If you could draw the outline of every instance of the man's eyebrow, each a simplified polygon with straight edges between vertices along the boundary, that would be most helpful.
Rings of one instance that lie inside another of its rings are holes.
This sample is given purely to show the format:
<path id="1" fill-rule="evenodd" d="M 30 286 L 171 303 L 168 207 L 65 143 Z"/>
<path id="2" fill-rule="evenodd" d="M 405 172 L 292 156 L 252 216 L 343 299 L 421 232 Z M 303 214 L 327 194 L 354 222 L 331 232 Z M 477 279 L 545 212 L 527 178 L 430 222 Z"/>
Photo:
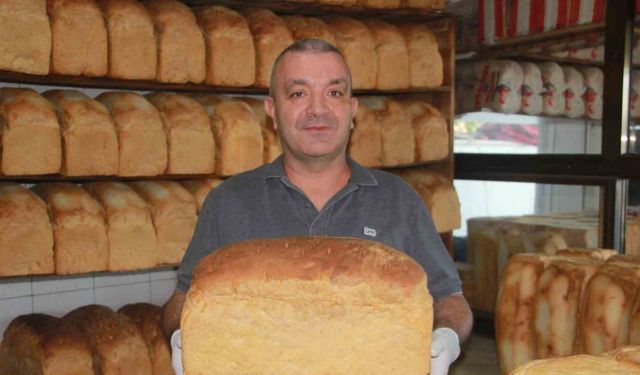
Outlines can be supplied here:
<path id="1" fill-rule="evenodd" d="M 333 79 L 330 81 L 330 85 L 341 84 L 348 86 L 347 80 L 343 78 L 336 78 L 338 79 Z"/>
<path id="2" fill-rule="evenodd" d="M 307 85 L 307 81 L 303 79 L 291 79 L 287 81 L 285 86 L 287 90 L 293 86 L 300 85 Z"/>

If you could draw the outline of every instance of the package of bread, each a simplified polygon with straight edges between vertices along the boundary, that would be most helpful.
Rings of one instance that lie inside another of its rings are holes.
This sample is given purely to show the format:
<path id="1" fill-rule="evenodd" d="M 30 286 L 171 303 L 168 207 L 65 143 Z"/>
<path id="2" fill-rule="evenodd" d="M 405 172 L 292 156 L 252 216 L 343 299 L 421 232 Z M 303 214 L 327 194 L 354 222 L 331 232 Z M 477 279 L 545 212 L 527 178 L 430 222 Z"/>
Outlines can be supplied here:
<path id="1" fill-rule="evenodd" d="M 543 109 L 543 98 L 542 94 L 544 91 L 541 72 L 537 64 L 529 62 L 519 62 L 523 72 L 523 82 L 521 90 L 521 97 L 522 99 L 520 111 L 523 113 L 530 115 L 539 115 Z"/>
<path id="2" fill-rule="evenodd" d="M 355 161 L 366 167 L 378 167 L 382 165 L 382 138 L 380 125 L 377 121 L 375 112 L 370 109 L 365 105 L 360 103 L 354 122 L 354 127 L 351 133 L 348 146 L 348 153 Z"/>
<path id="3" fill-rule="evenodd" d="M 287 25 L 295 40 L 308 39 L 319 39 L 327 42 L 334 46 L 337 45 L 336 37 L 333 32 L 325 22 L 318 18 L 296 15 L 292 16 L 285 16 L 283 18 Z"/>
<path id="4" fill-rule="evenodd" d="M 519 63 L 511 60 L 489 60 L 489 84 L 491 92 L 489 105 L 494 111 L 504 113 L 515 113 L 520 110 L 522 99 L 521 95 L 524 78 L 524 74 Z"/>
<path id="5" fill-rule="evenodd" d="M 4 375 L 21 375 L 30 374 L 53 375 L 69 374 L 78 375 L 94 375 L 92 352 L 88 342 L 79 329 L 73 325 L 59 318 L 44 314 L 29 314 L 19 316 L 12 321 L 4 332 L 3 339 L 0 345 L 0 373 Z"/>
<path id="6" fill-rule="evenodd" d="M 585 113 L 587 118 L 600 120 L 602 119 L 604 82 L 604 74 L 600 68 L 593 67 L 583 68 L 582 72 L 584 76 L 584 84 L 586 88 L 586 91 L 584 95 L 585 105 Z"/>
<path id="7" fill-rule="evenodd" d="M 47 0 L 47 10 L 50 22 L 52 39 L 51 48 L 51 73 L 75 76 L 89 76 L 93 77 L 106 75 L 108 70 L 108 55 L 107 32 L 102 12 L 100 8 L 94 0 L 69 1 L 65 0 Z"/>
<path id="8" fill-rule="evenodd" d="M 440 233 L 451 231 L 460 227 L 461 220 L 460 215 L 460 205 L 458 197 L 452 182 L 443 175 L 435 172 L 424 169 L 413 169 L 411 170 L 404 170 L 397 173 L 404 179 L 417 191 L 425 203 L 432 217 L 437 230 Z"/>
<path id="9" fill-rule="evenodd" d="M 157 46 L 157 74 L 156 79 L 161 82 L 180 83 L 200 83 L 204 81 L 206 72 L 205 51 L 204 37 L 197 23 L 194 15 L 186 5 L 176 0 L 151 0 L 144 5 L 152 18 Z"/>
<path id="10" fill-rule="evenodd" d="M 47 75 L 50 70 L 51 38 L 51 29 L 47 15 L 46 2 L 42 0 L 0 0 L 0 70 L 40 75 Z"/>
<path id="11" fill-rule="evenodd" d="M 143 79 L 152 80 L 157 78 L 157 48 L 153 20 L 143 4 L 135 0 L 96 0 L 101 7 L 107 28 L 109 57 L 108 66 L 108 74 L 111 78 L 124 79 Z"/>
<path id="12" fill-rule="evenodd" d="M 0 243 L 0 276 L 13 276 L 39 274 L 48 274 L 54 272 L 53 233 L 46 205 L 40 198 L 22 186 L 12 182 L 0 182 Z"/>
<path id="13" fill-rule="evenodd" d="M 590 279 L 585 294 L 581 316 L 581 324 L 580 345 L 583 353 L 590 354 L 600 354 L 627 344 L 629 339 L 629 328 L 633 304 L 636 297 L 637 291 L 640 287 L 640 265 L 636 264 L 608 263 L 608 262 Z"/>
<path id="14" fill-rule="evenodd" d="M 521 366 L 514 370 L 510 375 L 574 375 L 578 374 L 583 375 L 596 375 L 605 374 L 628 375 L 635 375 L 640 374 L 640 365 L 628 363 L 619 362 L 611 358 L 582 354 L 565 357 L 549 359 L 543 359 L 532 361 Z"/>
<path id="15" fill-rule="evenodd" d="M 565 99 L 564 92 L 566 87 L 563 70 L 556 62 L 547 62 L 539 64 L 538 65 L 541 71 L 541 75 L 544 89 L 543 96 L 543 114 L 548 115 L 563 115 L 565 110 Z"/>
<path id="16" fill-rule="evenodd" d="M 396 9 L 401 6 L 402 0 L 357 0 L 357 4 L 364 7 L 368 8 L 385 9 Z"/>
<path id="17" fill-rule="evenodd" d="M 410 116 L 415 136 L 415 160 L 419 162 L 424 162 L 441 160 L 445 158 L 449 155 L 449 139 L 448 124 L 446 120 L 438 109 L 423 100 L 407 100 L 401 102 L 407 112 Z"/>
<path id="18" fill-rule="evenodd" d="M 171 359 L 171 349 L 169 344 L 163 333 L 162 322 L 162 308 L 148 303 L 138 303 L 122 306 L 117 313 L 127 316 L 137 325 L 141 332 L 148 349 L 151 362 L 152 371 L 152 375 L 174 375 Z"/>
<path id="19" fill-rule="evenodd" d="M 347 238 L 300 237 L 249 241 L 233 244 L 220 249 L 205 258 L 197 265 L 181 318 L 183 366 L 186 374 L 209 373 L 210 369 L 226 374 L 381 374 L 423 375 L 429 372 L 432 319 L 432 299 L 427 290 L 427 278 L 422 267 L 404 253 L 377 242 Z"/>
<path id="20" fill-rule="evenodd" d="M 436 87 L 442 85 L 444 77 L 443 64 L 443 60 L 440 53 L 437 39 L 433 32 L 424 24 L 414 23 L 403 23 L 398 26 L 406 41 L 409 58 L 410 86 L 418 88 L 425 88 Z"/>
<path id="21" fill-rule="evenodd" d="M 51 90 L 42 94 L 51 102 L 55 108 L 62 135 L 63 159 L 61 173 L 68 176 L 116 175 L 118 171 L 118 141 L 115 125 L 106 107 L 101 103 L 90 98 L 80 91 L 72 90 Z"/>
<path id="22" fill-rule="evenodd" d="M 107 234 L 109 246 L 109 258 L 108 271 L 120 271 L 150 268 L 157 265 L 158 253 L 156 234 L 148 205 L 133 189 L 121 182 L 100 181 L 83 185 L 100 203 L 104 211 L 107 224 Z"/>
<path id="23" fill-rule="evenodd" d="M 216 147 L 209 118 L 202 105 L 195 100 L 185 95 L 161 92 L 147 95 L 147 99 L 158 109 L 164 124 L 168 147 L 168 161 L 166 174 L 208 174 L 213 172 L 215 168 L 215 161 Z"/>
<path id="24" fill-rule="evenodd" d="M 160 113 L 149 101 L 139 94 L 132 92 L 107 92 L 98 96 L 96 100 L 102 103 L 109 111 L 115 124 L 118 135 L 119 158 L 118 176 L 151 176 L 163 174 L 167 168 L 168 152 L 167 139 Z"/>
<path id="25" fill-rule="evenodd" d="M 536 294 L 536 286 L 541 275 L 548 263 L 548 258 L 542 255 L 532 254 L 516 254 L 510 258 L 503 273 L 496 306 L 495 327 L 498 357 L 502 373 L 505 374 L 535 358 L 534 305 Z"/>
<path id="26" fill-rule="evenodd" d="M 270 85 L 272 67 L 278 55 L 285 49 L 295 41 L 284 20 L 267 9 L 259 9 L 255 8 L 246 10 L 243 13 L 246 18 L 253 36 L 256 54 L 256 69 L 255 86 L 260 87 L 269 87 Z"/>
<path id="27" fill-rule="evenodd" d="M 250 106 L 258 120 L 261 126 L 264 144 L 264 162 L 269 163 L 276 159 L 283 152 L 281 143 L 278 135 L 274 127 L 272 119 L 267 114 L 264 108 L 264 100 L 248 97 L 239 98 Z"/>
<path id="28" fill-rule="evenodd" d="M 192 194 L 176 182 L 165 180 L 141 181 L 131 182 L 130 185 L 148 204 L 155 229 L 157 241 L 158 264 L 176 264 L 180 262 L 192 236 L 197 220 L 197 209 L 195 200 Z"/>
<path id="29" fill-rule="evenodd" d="M 380 129 L 382 139 L 381 158 L 382 166 L 396 166 L 410 164 L 415 162 L 415 135 L 410 115 L 405 110 L 403 106 L 397 101 L 389 98 L 381 97 L 361 97 L 359 100 L 361 104 L 366 106 L 374 111 L 376 120 Z"/>
<path id="30" fill-rule="evenodd" d="M 402 7 L 421 9 L 436 11 L 444 11 L 445 7 L 445 0 L 403 0 Z"/>
<path id="31" fill-rule="evenodd" d="M 127 316 L 116 313 L 106 306 L 98 305 L 88 305 L 76 309 L 65 315 L 63 319 L 79 328 L 90 344 L 96 372 L 103 375 L 122 375 L 126 374 L 147 375 L 153 375 L 150 355 L 141 332 L 137 325 Z"/>
<path id="32" fill-rule="evenodd" d="M 5 87 L 0 89 L 0 110 L 1 164 L 0 171 L 6 175 L 33 175 L 55 173 L 60 171 L 62 155 L 61 138 L 59 125 L 53 105 L 34 90 L 27 88 L 13 88 Z"/>
<path id="33" fill-rule="evenodd" d="M 82 188 L 72 183 L 56 182 L 49 182 L 36 185 L 33 189 L 47 204 L 53 227 L 55 273 L 60 275 L 101 271 L 107 271 L 109 254 L 106 223 L 102 207 L 89 193 Z"/>
<path id="34" fill-rule="evenodd" d="M 579 321 L 579 314 L 584 291 L 588 282 L 603 262 L 587 258 L 554 258 L 550 265 L 543 271 L 538 280 L 534 308 L 535 352 L 537 358 L 545 358 L 566 356 L 578 353 Z"/>
<path id="35" fill-rule="evenodd" d="M 405 89 L 410 87 L 409 53 L 407 43 L 401 31 L 395 26 L 387 22 L 379 20 L 369 20 L 365 22 L 373 37 L 377 58 L 377 71 L 376 88 L 382 90 Z"/>
<path id="36" fill-rule="evenodd" d="M 564 75 L 566 89 L 564 93 L 565 99 L 565 116 L 572 118 L 577 118 L 585 116 L 585 103 L 583 96 L 586 90 L 584 83 L 584 77 L 580 71 L 570 66 L 563 66 L 562 68 Z"/>
<path id="37" fill-rule="evenodd" d="M 180 184 L 190 192 L 194 197 L 197 208 L 198 213 L 199 213 L 206 198 L 212 189 L 220 185 L 224 180 L 215 178 L 207 178 L 209 179 L 186 180 L 180 181 Z"/>
<path id="38" fill-rule="evenodd" d="M 256 50 L 253 37 L 246 19 L 238 12 L 222 6 L 209 6 L 196 12 L 197 20 L 205 35 L 207 70 L 205 82 L 212 85 L 237 87 L 252 86 L 256 79 Z"/>
<path id="39" fill-rule="evenodd" d="M 243 101 L 234 99 L 205 94 L 193 97 L 202 104 L 209 115 L 216 142 L 216 176 L 229 176 L 253 169 L 263 164 L 264 150 L 264 144 L 261 126 L 251 107 Z"/>
<path id="40" fill-rule="evenodd" d="M 376 52 L 376 45 L 372 35 L 368 28 L 363 23 L 352 18 L 342 16 L 326 17 L 322 19 L 332 30 L 336 38 L 336 45 L 343 55 L 351 71 L 353 89 L 372 89 L 376 87 L 376 83 L 378 72 L 378 60 Z"/>

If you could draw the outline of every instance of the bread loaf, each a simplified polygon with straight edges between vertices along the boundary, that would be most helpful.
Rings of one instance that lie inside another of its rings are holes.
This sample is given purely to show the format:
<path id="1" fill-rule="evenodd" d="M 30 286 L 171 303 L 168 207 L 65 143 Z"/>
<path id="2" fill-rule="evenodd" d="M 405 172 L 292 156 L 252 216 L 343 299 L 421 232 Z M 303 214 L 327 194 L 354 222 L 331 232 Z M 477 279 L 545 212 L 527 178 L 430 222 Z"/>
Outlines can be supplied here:
<path id="1" fill-rule="evenodd" d="M 52 41 L 51 48 L 51 73 L 76 76 L 82 75 L 94 77 L 107 75 L 108 66 L 108 48 L 106 28 L 101 10 L 94 0 L 69 1 L 65 0 L 47 0 L 47 10 L 51 26 Z"/>
<path id="2" fill-rule="evenodd" d="M 155 79 L 157 74 L 157 49 L 153 22 L 148 12 L 142 4 L 135 0 L 97 0 L 103 12 L 108 33 L 109 57 L 109 77 L 123 79 Z"/>
<path id="3" fill-rule="evenodd" d="M 264 162 L 269 163 L 276 159 L 283 152 L 281 143 L 278 135 L 273 125 L 272 119 L 267 114 L 264 108 L 264 100 L 248 97 L 244 97 L 240 99 L 248 104 L 261 125 L 264 145 Z"/>
<path id="4" fill-rule="evenodd" d="M 401 0 L 357 0 L 357 4 L 368 8 L 389 9 L 395 9 L 401 6 Z"/>
<path id="5" fill-rule="evenodd" d="M 198 213 L 200 211 L 204 202 L 210 191 L 219 185 L 224 181 L 220 179 L 210 178 L 212 179 L 206 179 L 190 180 L 180 181 L 181 185 L 189 191 L 193 196 L 197 205 Z"/>
<path id="6" fill-rule="evenodd" d="M 256 51 L 252 34 L 246 19 L 238 12 L 222 6 L 209 6 L 197 12 L 198 23 L 204 32 L 206 44 L 207 67 L 206 82 L 213 85 L 239 87 L 250 86 L 254 84 L 256 79 Z"/>
<path id="7" fill-rule="evenodd" d="M 281 52 L 294 42 L 293 37 L 286 24 L 282 19 L 269 10 L 265 9 L 250 9 L 243 12 L 246 18 L 253 36 L 256 53 L 256 71 L 255 86 L 260 87 L 269 87 L 270 85 L 272 67 L 276 59 Z"/>
<path id="8" fill-rule="evenodd" d="M 118 134 L 119 158 L 118 176 L 150 176 L 163 174 L 167 166 L 168 150 L 164 126 L 158 110 L 141 95 L 131 92 L 110 92 L 99 95 L 96 99 L 107 107 L 114 121 Z"/>
<path id="9" fill-rule="evenodd" d="M 382 144 L 381 154 L 382 166 L 396 166 L 408 164 L 415 162 L 415 136 L 410 116 L 404 109 L 399 102 L 386 98 L 360 98 L 360 102 L 375 111 L 376 119 L 381 130 Z"/>
<path id="10" fill-rule="evenodd" d="M 124 183 L 103 181 L 83 185 L 101 204 L 104 210 L 107 223 L 107 232 L 109 247 L 109 271 L 119 271 L 149 268 L 156 266 L 158 259 L 158 253 L 156 235 L 148 206 L 142 198 L 132 189 Z"/>
<path id="11" fill-rule="evenodd" d="M 186 374 L 208 373 L 213 368 L 220 373 L 241 375 L 261 373 L 278 374 L 407 374 L 424 375 L 429 371 L 432 316 L 432 300 L 427 289 L 427 279 L 422 267 L 405 254 L 376 242 L 341 238 L 284 238 L 241 242 L 218 250 L 202 260 L 196 268 L 181 319 L 184 370 Z"/>
<path id="12" fill-rule="evenodd" d="M 263 147 L 262 129 L 255 115 L 249 106 L 243 101 L 209 95 L 199 95 L 195 97 L 205 108 L 210 117 L 217 145 L 216 162 L 216 174 L 220 176 L 229 176 L 253 169 L 263 164 Z"/>
<path id="13" fill-rule="evenodd" d="M 445 9 L 445 0 L 403 0 L 403 6 L 408 8 L 427 9 L 425 10 L 444 11 Z"/>
<path id="14" fill-rule="evenodd" d="M 447 121 L 435 107 L 421 100 L 411 100 L 401 102 L 410 117 L 415 136 L 415 160 L 420 162 L 435 161 L 445 159 L 449 154 L 449 134 Z"/>
<path id="15" fill-rule="evenodd" d="M 6 175 L 31 175 L 57 173 L 60 169 L 62 156 L 60 131 L 54 107 L 49 102 L 32 89 L 12 88 L 0 88 L 0 135 L 2 139 L 1 152 L 1 172 Z"/>
<path id="16" fill-rule="evenodd" d="M 42 200 L 25 188 L 15 183 L 0 182 L 0 243 L 0 276 L 11 276 L 54 273 L 53 253 L 53 234 L 46 206 Z"/>
<path id="17" fill-rule="evenodd" d="M 204 174 L 213 173 L 215 166 L 215 157 L 216 149 L 210 121 L 204 109 L 198 102 L 187 96 L 173 93 L 155 93 L 147 96 L 148 100 L 158 109 L 163 121 L 168 143 L 168 165 L 165 173 L 172 174 Z"/>
<path id="18" fill-rule="evenodd" d="M 83 93 L 73 90 L 51 90 L 43 94 L 55 107 L 59 123 L 62 131 L 63 155 L 62 174 L 70 176 L 117 175 L 118 171 L 118 143 L 115 125 L 106 107 L 99 102 L 91 99 Z"/>
<path id="19" fill-rule="evenodd" d="M 139 181 L 130 183 L 131 187 L 148 203 L 157 236 L 157 242 L 158 264 L 176 264 L 180 262 L 192 236 L 197 220 L 195 198 L 185 189 L 175 181 Z"/>
<path id="20" fill-rule="evenodd" d="M 34 190 L 45 202 L 48 206 L 54 230 L 54 250 L 55 270 L 56 274 L 67 274 L 105 271 L 108 267 L 109 254 L 106 224 L 102 207 L 91 195 L 79 186 L 69 183 L 41 183 L 35 186 Z"/>
<path id="21" fill-rule="evenodd" d="M 205 51 L 204 37 L 191 10 L 187 6 L 176 0 L 154 0 L 146 3 L 146 7 L 153 21 L 158 50 L 157 75 L 157 80 L 161 82 L 182 83 L 190 82 L 197 83 L 203 82 L 206 74 Z"/>
<path id="22" fill-rule="evenodd" d="M 510 375 L 545 375 L 549 374 L 560 375 L 574 375 L 578 374 L 585 375 L 613 374 L 620 375 L 634 375 L 640 373 L 640 366 L 629 363 L 619 362 L 614 359 L 589 355 L 581 354 L 562 358 L 544 359 L 533 361 L 525 364 L 514 370 Z"/>
<path id="23" fill-rule="evenodd" d="M 625 346 L 603 354 L 602 357 L 612 358 L 619 362 L 628 363 L 633 364 L 640 365 L 640 346 L 634 345 L 629 346 Z"/>
<path id="24" fill-rule="evenodd" d="M 30 74 L 45 75 L 49 74 L 51 47 L 51 30 L 48 19 L 45 0 L 0 0 L 0 70 L 4 70 Z"/>
<path id="25" fill-rule="evenodd" d="M 360 103 L 354 122 L 354 128 L 351 133 L 349 141 L 348 152 L 355 161 L 366 167 L 377 167 L 382 165 L 382 138 L 380 125 L 376 120 L 375 112 L 364 105 Z"/>
<path id="26" fill-rule="evenodd" d="M 372 89 L 376 87 L 376 83 L 378 71 L 378 60 L 376 52 L 376 46 L 372 35 L 368 28 L 361 22 L 351 18 L 345 17 L 330 17 L 322 19 L 328 24 L 335 34 L 337 46 L 344 56 L 352 74 L 352 85 L 354 89 Z"/>
<path id="27" fill-rule="evenodd" d="M 436 87 L 442 85 L 444 73 L 443 70 L 443 60 L 439 50 L 437 39 L 431 30 L 424 24 L 412 23 L 402 23 L 398 27 L 406 41 L 409 59 L 409 70 L 410 74 L 409 79 L 411 87 Z"/>
<path id="28" fill-rule="evenodd" d="M 383 90 L 404 89 L 410 87 L 409 54 L 405 38 L 397 27 L 389 23 L 379 20 L 370 20 L 365 22 L 373 37 L 377 58 L 377 73 L 376 88 Z"/>
<path id="29" fill-rule="evenodd" d="M 137 303 L 121 307 L 117 312 L 128 317 L 137 325 L 141 332 L 148 349 L 151 362 L 153 375 L 174 375 L 171 360 L 171 352 L 169 344 L 164 336 L 162 325 L 162 308 L 151 304 L 143 303 Z"/>
<path id="30" fill-rule="evenodd" d="M 332 45 L 335 46 L 337 45 L 336 37 L 328 25 L 318 18 L 301 16 L 286 16 L 284 19 L 295 40 L 310 39 L 318 39 L 323 40 Z"/>
<path id="31" fill-rule="evenodd" d="M 4 333 L 0 351 L 0 373 L 8 375 L 25 375 L 29 374 L 54 375 L 70 374 L 77 375 L 94 375 L 92 354 L 90 346 L 86 339 L 78 328 L 61 319 L 43 314 L 31 314 L 18 317 L 11 322 Z"/>
<path id="32" fill-rule="evenodd" d="M 91 346 L 96 372 L 103 375 L 122 375 L 126 374 L 147 375 L 152 375 L 151 361 L 147 347 L 140 331 L 133 321 L 124 315 L 118 314 L 105 306 L 95 305 L 88 305 L 76 309 L 70 312 L 63 318 L 78 327 L 89 342 Z"/>

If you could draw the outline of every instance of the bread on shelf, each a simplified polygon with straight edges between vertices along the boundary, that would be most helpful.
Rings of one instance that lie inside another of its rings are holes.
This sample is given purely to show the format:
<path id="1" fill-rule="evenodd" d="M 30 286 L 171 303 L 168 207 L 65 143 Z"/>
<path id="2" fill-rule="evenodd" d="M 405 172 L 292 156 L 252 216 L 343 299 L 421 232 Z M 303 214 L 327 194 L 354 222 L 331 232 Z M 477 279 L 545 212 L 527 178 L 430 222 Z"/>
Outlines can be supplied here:
<path id="1" fill-rule="evenodd" d="M 115 125 L 106 107 L 101 103 L 76 90 L 51 90 L 42 94 L 49 100 L 55 108 L 61 130 L 63 149 L 63 160 L 61 174 L 68 176 L 87 176 L 116 175 L 118 171 L 118 141 Z"/>
<path id="2" fill-rule="evenodd" d="M 382 140 L 381 157 L 382 166 L 394 166 L 410 164 L 415 162 L 415 135 L 410 116 L 399 102 L 389 97 L 364 97 L 359 99 L 362 104 L 367 106 L 374 111 L 378 125 L 380 128 Z"/>
<path id="3" fill-rule="evenodd" d="M 249 105 L 253 111 L 261 126 L 264 144 L 264 162 L 269 163 L 276 159 L 283 152 L 281 143 L 278 135 L 274 127 L 272 119 L 267 114 L 264 108 L 264 100 L 250 97 L 242 97 L 240 99 Z"/>
<path id="4" fill-rule="evenodd" d="M 410 87 L 417 88 L 429 88 L 441 86 L 444 80 L 443 61 L 442 57 L 439 51 L 438 41 L 434 33 L 426 25 L 419 23 L 402 23 L 397 26 L 406 40 L 408 53 L 409 57 Z"/>
<path id="5" fill-rule="evenodd" d="M 449 137 L 448 124 L 446 120 L 436 108 L 425 101 L 415 99 L 413 100 L 404 100 L 400 102 L 410 116 L 415 136 L 415 160 L 418 162 L 425 162 L 442 160 L 449 155 Z"/>
<path id="6" fill-rule="evenodd" d="M 203 204 L 206 198 L 209 194 L 211 190 L 220 185 L 224 180 L 216 178 L 205 178 L 207 179 L 185 180 L 180 181 L 180 184 L 190 192 L 193 196 L 197 205 L 198 212 L 200 212 Z"/>
<path id="7" fill-rule="evenodd" d="M 379 20 L 369 20 L 365 22 L 373 37 L 377 58 L 377 71 L 376 88 L 380 90 L 384 90 L 405 89 L 410 87 L 409 53 L 405 38 L 397 27 L 387 22 Z"/>
<path id="8" fill-rule="evenodd" d="M 336 37 L 332 31 L 321 19 L 313 17 L 309 17 L 298 15 L 294 15 L 292 16 L 287 16 L 283 17 L 295 40 L 308 39 L 318 39 L 323 40 L 335 46 L 337 45 Z"/>
<path id="9" fill-rule="evenodd" d="M 380 125 L 376 120 L 376 113 L 360 102 L 357 112 L 349 140 L 348 151 L 349 155 L 357 162 L 366 167 L 377 167 L 382 165 L 382 138 Z"/>

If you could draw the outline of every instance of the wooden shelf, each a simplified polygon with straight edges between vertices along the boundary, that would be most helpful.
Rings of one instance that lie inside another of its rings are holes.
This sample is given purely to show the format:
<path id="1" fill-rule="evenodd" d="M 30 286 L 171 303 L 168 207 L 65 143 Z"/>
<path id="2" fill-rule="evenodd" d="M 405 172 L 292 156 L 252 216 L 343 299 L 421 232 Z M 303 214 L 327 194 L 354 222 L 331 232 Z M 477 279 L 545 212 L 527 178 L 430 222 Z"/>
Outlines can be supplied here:
<path id="1" fill-rule="evenodd" d="M 112 271 L 106 271 L 108 270 L 83 273 L 61 274 L 34 274 L 14 276 L 0 276 L 0 280 L 4 282 L 9 281 L 13 278 L 18 278 L 31 277 L 37 280 L 37 278 L 60 277 L 62 278 L 65 277 L 87 275 L 114 275 L 123 274 L 142 273 L 152 271 L 158 271 L 177 270 L 179 264 L 163 264 L 155 267 L 149 268 L 132 270 Z"/>
<path id="2" fill-rule="evenodd" d="M 0 71 L 0 82 L 6 82 L 39 85 L 71 87 L 109 89 L 120 90 L 125 89 L 143 91 L 167 91 L 200 92 L 224 94 L 267 95 L 269 89 L 256 87 L 224 87 L 190 83 L 184 84 L 165 83 L 146 80 L 124 80 L 101 77 L 80 77 L 56 75 L 41 76 L 28 74 Z M 451 87 L 447 85 L 431 88 L 414 88 L 390 91 L 373 89 L 363 90 L 354 90 L 355 95 L 377 95 L 404 94 L 429 93 L 451 93 Z"/>

